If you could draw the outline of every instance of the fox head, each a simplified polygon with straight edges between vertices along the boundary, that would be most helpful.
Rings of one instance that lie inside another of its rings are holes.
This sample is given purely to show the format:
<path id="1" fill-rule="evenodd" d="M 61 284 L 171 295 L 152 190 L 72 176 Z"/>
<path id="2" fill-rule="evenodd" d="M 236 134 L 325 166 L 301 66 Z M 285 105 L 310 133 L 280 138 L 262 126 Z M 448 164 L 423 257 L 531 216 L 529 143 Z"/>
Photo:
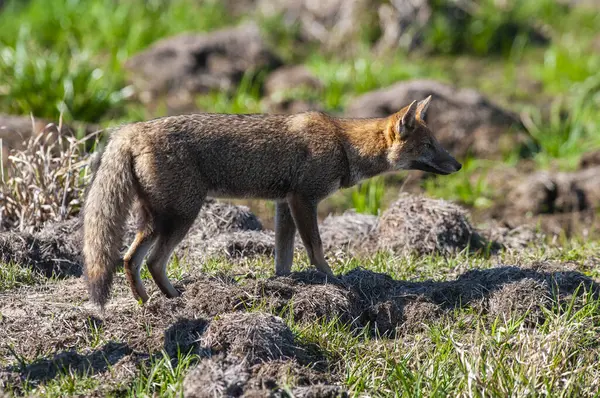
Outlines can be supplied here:
<path id="1" fill-rule="evenodd" d="M 387 133 L 387 139 L 389 144 L 388 159 L 396 170 L 420 170 L 437 174 L 447 175 L 460 170 L 462 165 L 442 147 L 424 122 L 426 113 L 431 100 L 431 96 L 419 102 L 414 101 L 409 105 L 390 117 L 390 122 Z"/>

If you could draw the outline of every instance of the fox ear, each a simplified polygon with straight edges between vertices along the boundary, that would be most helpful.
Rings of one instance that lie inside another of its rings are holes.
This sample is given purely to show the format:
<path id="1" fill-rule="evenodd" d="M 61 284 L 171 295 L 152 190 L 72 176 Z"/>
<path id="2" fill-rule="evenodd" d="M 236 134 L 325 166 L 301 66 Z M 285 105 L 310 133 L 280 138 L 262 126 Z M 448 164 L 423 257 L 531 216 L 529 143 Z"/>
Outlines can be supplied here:
<path id="1" fill-rule="evenodd" d="M 427 113 L 428 108 L 430 104 L 432 97 L 430 94 L 428 97 L 418 103 L 417 110 L 418 118 L 424 121 Z"/>
<path id="2" fill-rule="evenodd" d="M 399 119 L 397 129 L 401 139 L 406 139 L 410 134 L 414 128 L 416 123 L 417 105 L 417 101 L 413 101 L 408 107 L 406 111 L 403 116 Z"/>

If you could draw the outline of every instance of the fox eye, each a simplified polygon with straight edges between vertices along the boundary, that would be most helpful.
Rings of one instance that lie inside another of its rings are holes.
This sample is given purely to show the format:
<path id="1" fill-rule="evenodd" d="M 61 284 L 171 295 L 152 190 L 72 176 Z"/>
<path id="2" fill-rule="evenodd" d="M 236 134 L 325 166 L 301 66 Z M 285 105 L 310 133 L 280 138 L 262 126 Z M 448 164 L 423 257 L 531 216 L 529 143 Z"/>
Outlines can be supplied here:
<path id="1" fill-rule="evenodd" d="M 434 149 L 434 147 L 432 143 L 427 143 L 426 146 L 427 149 L 432 150 Z"/>

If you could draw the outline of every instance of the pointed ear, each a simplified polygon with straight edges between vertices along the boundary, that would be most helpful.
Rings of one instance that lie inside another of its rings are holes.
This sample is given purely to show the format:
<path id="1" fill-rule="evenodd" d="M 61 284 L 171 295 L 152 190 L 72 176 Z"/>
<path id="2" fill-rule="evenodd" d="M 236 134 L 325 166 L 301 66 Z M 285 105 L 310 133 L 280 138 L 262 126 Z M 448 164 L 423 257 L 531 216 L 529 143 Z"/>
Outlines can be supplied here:
<path id="1" fill-rule="evenodd" d="M 417 101 L 413 101 L 408 107 L 406 111 L 402 117 L 398 120 L 397 129 L 401 139 L 406 139 L 410 134 L 414 128 L 416 123 Z"/>
<path id="2" fill-rule="evenodd" d="M 427 113 L 428 108 L 430 104 L 432 97 L 430 94 L 427 98 L 419 102 L 417 106 L 417 114 L 419 119 L 423 121 L 424 121 Z"/>

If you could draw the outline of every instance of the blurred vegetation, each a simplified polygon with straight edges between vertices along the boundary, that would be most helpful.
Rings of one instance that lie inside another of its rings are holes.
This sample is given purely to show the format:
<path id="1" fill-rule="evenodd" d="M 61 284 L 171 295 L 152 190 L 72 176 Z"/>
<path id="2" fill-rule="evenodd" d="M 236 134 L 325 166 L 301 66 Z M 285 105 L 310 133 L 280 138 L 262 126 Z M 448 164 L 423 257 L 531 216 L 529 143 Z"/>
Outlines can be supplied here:
<path id="1" fill-rule="evenodd" d="M 480 90 L 497 102 L 520 114 L 528 131 L 536 141 L 533 160 L 541 168 L 573 169 L 584 151 L 600 147 L 600 55 L 598 49 L 600 12 L 562 5 L 555 0 L 484 0 L 480 1 L 432 0 L 433 18 L 423 34 L 423 46 L 416 50 L 395 50 L 375 54 L 372 47 L 382 33 L 372 16 L 366 15 L 360 30 L 360 41 L 351 53 L 337 53 L 299 39 L 300 26 L 286 24 L 278 16 L 233 15 L 224 2 L 215 0 L 119 0 L 16 1 L 7 1 L 0 13 L 0 112 L 57 119 L 61 113 L 64 119 L 98 123 L 103 126 L 166 115 L 166 106 L 156 106 L 151 111 L 134 100 L 123 65 L 128 58 L 162 38 L 185 31 L 202 32 L 236 24 L 246 19 L 257 19 L 267 41 L 285 62 L 305 64 L 325 85 L 321 93 L 300 90 L 290 93 L 291 98 L 308 99 L 327 111 L 340 114 L 353 97 L 398 81 L 415 78 L 430 78 Z M 458 176 L 425 179 L 423 186 L 429 194 L 455 200 L 470 206 L 486 206 L 494 196 L 482 177 L 487 166 L 473 158 Z M 265 111 L 261 103 L 261 86 L 265 76 L 260 74 L 246 77 L 233 93 L 215 92 L 197 96 L 196 105 L 204 111 L 241 113 Z M 345 195 L 348 207 L 357 207 L 365 212 L 376 213 L 383 205 L 384 188 L 378 179 L 366 182 Z"/>

